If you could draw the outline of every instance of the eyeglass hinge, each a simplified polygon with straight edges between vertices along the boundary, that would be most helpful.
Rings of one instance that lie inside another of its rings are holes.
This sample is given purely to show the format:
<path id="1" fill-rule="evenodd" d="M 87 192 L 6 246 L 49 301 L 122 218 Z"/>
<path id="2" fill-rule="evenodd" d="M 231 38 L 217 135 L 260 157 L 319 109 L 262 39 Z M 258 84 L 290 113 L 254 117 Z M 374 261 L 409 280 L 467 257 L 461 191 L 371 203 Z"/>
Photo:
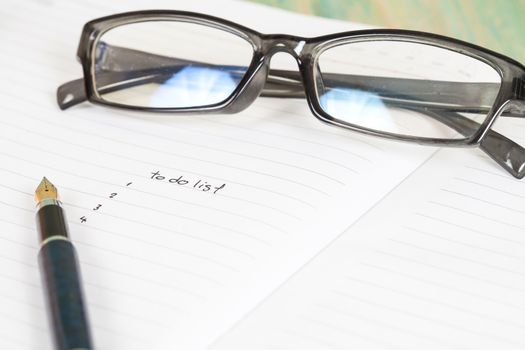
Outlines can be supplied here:
<path id="1" fill-rule="evenodd" d="M 515 95 L 517 99 L 525 99 L 525 80 L 524 80 L 520 78 L 515 78 L 513 82 L 513 90 Z"/>

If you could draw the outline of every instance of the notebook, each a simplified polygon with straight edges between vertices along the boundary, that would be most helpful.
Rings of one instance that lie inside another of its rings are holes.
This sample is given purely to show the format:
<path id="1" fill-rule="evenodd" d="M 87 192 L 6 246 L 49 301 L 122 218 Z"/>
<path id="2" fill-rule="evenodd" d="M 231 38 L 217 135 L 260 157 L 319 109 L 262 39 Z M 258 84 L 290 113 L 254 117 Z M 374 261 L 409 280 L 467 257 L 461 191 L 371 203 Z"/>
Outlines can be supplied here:
<path id="1" fill-rule="evenodd" d="M 59 84 L 82 76 L 75 54 L 82 25 L 90 19 L 127 10 L 165 8 L 198 11 L 232 20 L 263 32 L 311 36 L 361 28 L 356 24 L 304 16 L 239 1 L 130 1 L 122 2 L 49 0 L 20 2 L 0 9 L 2 80 L 0 84 L 0 174 L 0 347 L 12 349 L 51 349 L 51 343 L 36 258 L 38 249 L 34 220 L 34 189 L 44 174 L 59 188 L 80 261 L 96 349 L 258 349 L 420 348 L 517 348 L 523 345 L 523 279 L 525 254 L 522 222 L 523 182 L 512 179 L 476 149 L 438 149 L 377 139 L 320 124 L 302 100 L 260 98 L 248 109 L 235 115 L 157 115 L 111 110 L 86 103 L 61 112 L 56 105 L 54 91 Z M 519 140 L 523 122 L 514 119 L 497 124 L 504 134 Z M 272 68 L 296 69 L 296 62 L 281 53 L 272 59 Z M 202 191 L 203 183 L 214 191 Z"/>

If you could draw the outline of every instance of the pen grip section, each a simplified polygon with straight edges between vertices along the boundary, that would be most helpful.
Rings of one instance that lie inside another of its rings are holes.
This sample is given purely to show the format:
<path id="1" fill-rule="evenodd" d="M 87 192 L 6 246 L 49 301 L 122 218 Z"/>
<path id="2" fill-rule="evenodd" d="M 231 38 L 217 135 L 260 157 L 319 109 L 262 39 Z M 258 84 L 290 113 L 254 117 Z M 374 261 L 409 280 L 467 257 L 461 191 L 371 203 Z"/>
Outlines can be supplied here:
<path id="1" fill-rule="evenodd" d="M 81 286 L 79 268 L 77 264 L 76 253 L 72 244 L 68 240 L 59 239 L 49 241 L 41 247 L 38 257 L 43 279 L 45 296 L 49 310 L 49 318 L 53 325 L 55 348 L 61 350 L 81 349 L 90 350 L 92 347 L 87 315 L 83 300 L 83 294 Z"/>
<path id="2" fill-rule="evenodd" d="M 38 232 L 40 236 L 40 241 L 42 242 L 52 236 L 61 236 L 68 237 L 68 229 L 64 212 L 62 208 L 58 205 L 47 205 L 42 207 L 37 211 L 36 218 Z"/>

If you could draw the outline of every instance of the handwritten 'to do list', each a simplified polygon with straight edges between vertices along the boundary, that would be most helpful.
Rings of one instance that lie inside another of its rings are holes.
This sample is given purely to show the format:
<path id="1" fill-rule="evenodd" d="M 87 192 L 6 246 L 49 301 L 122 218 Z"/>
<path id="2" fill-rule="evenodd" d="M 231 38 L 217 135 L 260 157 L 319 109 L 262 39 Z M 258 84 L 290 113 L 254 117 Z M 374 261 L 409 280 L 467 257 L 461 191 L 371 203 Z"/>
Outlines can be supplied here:
<path id="1" fill-rule="evenodd" d="M 196 180 L 192 180 L 181 175 L 177 177 L 172 177 L 161 175 L 160 171 L 150 172 L 150 179 L 161 182 L 173 184 L 179 186 L 190 187 L 195 190 L 203 192 L 208 192 L 212 194 L 217 194 L 221 190 L 222 190 L 226 187 L 225 183 L 219 185 L 210 183 L 201 179 Z"/>

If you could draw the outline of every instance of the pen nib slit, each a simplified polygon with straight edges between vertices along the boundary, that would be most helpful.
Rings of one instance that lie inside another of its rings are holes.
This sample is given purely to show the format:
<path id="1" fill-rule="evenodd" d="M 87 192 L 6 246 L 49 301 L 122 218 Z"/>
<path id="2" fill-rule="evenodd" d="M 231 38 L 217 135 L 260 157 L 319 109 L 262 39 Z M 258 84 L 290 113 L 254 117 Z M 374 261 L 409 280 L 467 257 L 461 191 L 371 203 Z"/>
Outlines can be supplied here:
<path id="1" fill-rule="evenodd" d="M 35 192 L 35 199 L 37 202 L 41 202 L 42 200 L 49 199 L 58 199 L 58 192 L 55 186 L 45 177 L 43 177 Z"/>

